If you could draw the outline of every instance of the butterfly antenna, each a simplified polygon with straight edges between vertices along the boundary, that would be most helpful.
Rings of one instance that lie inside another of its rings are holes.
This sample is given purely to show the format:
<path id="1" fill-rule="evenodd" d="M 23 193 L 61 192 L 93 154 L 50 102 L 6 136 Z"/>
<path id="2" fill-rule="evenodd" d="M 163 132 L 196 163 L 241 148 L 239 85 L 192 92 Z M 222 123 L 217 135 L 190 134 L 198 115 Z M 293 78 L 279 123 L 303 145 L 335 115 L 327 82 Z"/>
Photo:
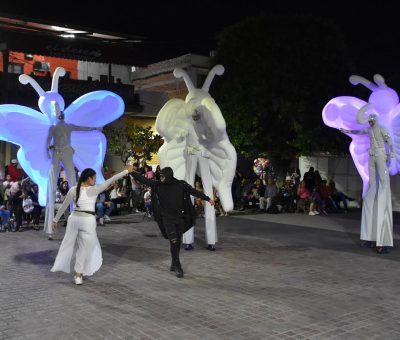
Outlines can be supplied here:
<path id="1" fill-rule="evenodd" d="M 376 84 L 380 87 L 385 88 L 387 88 L 387 84 L 386 86 L 385 81 L 383 77 L 379 74 L 375 74 L 374 76 L 374 80 Z"/>
<path id="2" fill-rule="evenodd" d="M 39 96 L 43 96 L 45 93 L 45 92 L 37 82 L 37 81 L 28 75 L 24 74 L 23 74 L 19 76 L 19 80 L 21 84 L 26 85 L 29 83 L 39 95 Z"/>
<path id="3" fill-rule="evenodd" d="M 188 89 L 190 91 L 195 88 L 189 76 L 186 71 L 180 68 L 175 68 L 173 73 L 176 78 L 183 78 Z"/>
<path id="4" fill-rule="evenodd" d="M 51 90 L 53 92 L 58 92 L 58 88 L 59 78 L 65 75 L 66 73 L 65 69 L 62 67 L 57 67 L 55 71 L 54 72 L 52 81 Z"/>
<path id="5" fill-rule="evenodd" d="M 351 84 L 356 85 L 360 84 L 363 85 L 372 91 L 374 91 L 377 87 L 376 85 L 365 78 L 360 76 L 354 75 L 353 75 L 349 77 L 349 80 Z"/>
<path id="6" fill-rule="evenodd" d="M 221 75 L 223 74 L 225 70 L 223 66 L 221 65 L 215 65 L 210 71 L 208 74 L 206 79 L 202 87 L 202 89 L 208 93 L 209 92 L 209 88 L 216 74 L 217 75 Z"/>

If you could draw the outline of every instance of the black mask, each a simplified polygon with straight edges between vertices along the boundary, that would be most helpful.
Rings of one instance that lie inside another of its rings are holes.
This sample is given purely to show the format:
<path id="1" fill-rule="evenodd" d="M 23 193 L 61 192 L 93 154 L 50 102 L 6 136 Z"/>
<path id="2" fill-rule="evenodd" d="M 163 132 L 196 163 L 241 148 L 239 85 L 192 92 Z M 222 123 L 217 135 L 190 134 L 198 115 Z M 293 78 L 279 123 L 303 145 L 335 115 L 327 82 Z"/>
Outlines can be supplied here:
<path id="1" fill-rule="evenodd" d="M 166 167 L 162 169 L 161 168 L 160 175 L 164 176 L 165 180 L 165 182 L 171 182 L 174 174 L 173 175 L 173 171 L 171 167 Z"/>

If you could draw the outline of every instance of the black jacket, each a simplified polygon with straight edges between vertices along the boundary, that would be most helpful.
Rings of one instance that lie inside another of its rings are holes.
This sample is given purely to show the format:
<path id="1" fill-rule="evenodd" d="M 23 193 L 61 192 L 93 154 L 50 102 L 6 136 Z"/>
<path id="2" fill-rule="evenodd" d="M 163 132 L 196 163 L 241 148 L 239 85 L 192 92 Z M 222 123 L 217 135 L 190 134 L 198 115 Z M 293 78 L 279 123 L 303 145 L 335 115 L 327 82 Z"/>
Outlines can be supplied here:
<path id="1" fill-rule="evenodd" d="M 152 201 L 153 214 L 154 218 L 158 224 L 161 232 L 165 238 L 168 238 L 165 225 L 172 223 L 179 223 L 183 218 L 184 222 L 184 229 L 180 232 L 183 233 L 195 225 L 196 215 L 194 207 L 192 203 L 191 196 L 194 196 L 209 201 L 210 199 L 208 196 L 196 190 L 191 186 L 187 182 L 173 178 L 167 182 L 163 182 L 158 180 L 150 180 L 136 172 L 132 172 L 131 175 L 136 179 L 152 189 L 152 193 L 151 197 Z"/>

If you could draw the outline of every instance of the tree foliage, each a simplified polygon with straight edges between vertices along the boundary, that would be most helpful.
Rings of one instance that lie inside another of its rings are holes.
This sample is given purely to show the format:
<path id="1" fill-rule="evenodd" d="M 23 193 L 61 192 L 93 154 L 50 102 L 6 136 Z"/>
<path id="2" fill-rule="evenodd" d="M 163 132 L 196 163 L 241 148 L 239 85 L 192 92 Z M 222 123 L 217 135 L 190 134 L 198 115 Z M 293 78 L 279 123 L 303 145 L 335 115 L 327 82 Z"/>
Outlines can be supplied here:
<path id="1" fill-rule="evenodd" d="M 339 153 L 347 150 L 349 142 L 336 131 L 323 125 L 321 112 L 325 104 L 332 98 L 343 94 L 343 86 L 351 73 L 344 39 L 339 30 L 333 23 L 311 17 L 287 15 L 288 16 L 262 16 L 247 19 L 240 23 L 225 29 L 219 36 L 219 42 L 214 62 L 223 64 L 226 70 L 225 74 L 216 80 L 213 94 L 226 120 L 229 137 L 241 155 L 250 156 L 268 153 L 272 158 L 287 161 L 300 154 L 309 154 L 320 151 Z"/>
<path id="2" fill-rule="evenodd" d="M 104 129 L 104 133 L 106 134 L 109 150 L 120 157 L 121 161 L 126 165 L 131 156 L 136 163 L 143 163 L 151 159 L 151 154 L 157 152 L 162 143 L 162 138 L 160 135 L 153 133 L 150 126 L 145 127 L 134 124 L 135 123 L 122 117 L 116 124 L 108 126 Z"/>

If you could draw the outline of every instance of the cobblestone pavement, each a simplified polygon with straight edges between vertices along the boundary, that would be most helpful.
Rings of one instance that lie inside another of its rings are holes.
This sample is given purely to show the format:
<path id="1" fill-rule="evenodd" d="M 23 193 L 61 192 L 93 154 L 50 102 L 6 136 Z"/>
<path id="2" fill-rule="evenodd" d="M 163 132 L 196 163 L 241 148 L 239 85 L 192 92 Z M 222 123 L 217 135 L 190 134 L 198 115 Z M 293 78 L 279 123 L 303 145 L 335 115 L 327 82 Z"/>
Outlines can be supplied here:
<path id="1" fill-rule="evenodd" d="M 54 241 L 48 241 L 42 232 L 27 230 L 22 233 L 0 233 L 0 339 L 276 339 L 400 339 L 400 253 L 396 247 L 388 255 L 378 255 L 371 249 L 358 248 L 359 211 L 340 216 L 272 215 L 261 214 L 217 218 L 220 241 L 215 252 L 205 250 L 203 221 L 199 220 L 194 251 L 182 251 L 182 261 L 186 278 L 178 280 L 169 270 L 170 260 L 168 242 L 161 238 L 154 222 L 146 220 L 140 215 L 119 216 L 113 217 L 113 223 L 97 228 L 103 251 L 103 266 L 94 276 L 87 278 L 82 286 L 72 284 L 72 274 L 50 272 L 64 229 L 60 233 Z"/>

